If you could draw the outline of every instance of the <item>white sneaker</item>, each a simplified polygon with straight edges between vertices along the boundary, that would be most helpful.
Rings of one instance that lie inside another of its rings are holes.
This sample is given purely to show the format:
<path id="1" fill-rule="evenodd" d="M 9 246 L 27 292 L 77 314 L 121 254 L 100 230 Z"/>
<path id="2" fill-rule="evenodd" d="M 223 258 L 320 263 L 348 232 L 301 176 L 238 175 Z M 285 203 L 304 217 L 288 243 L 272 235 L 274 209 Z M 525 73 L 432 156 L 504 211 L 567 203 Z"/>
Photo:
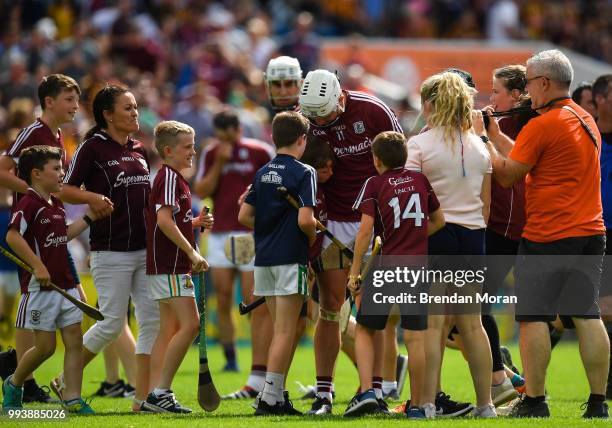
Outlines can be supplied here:
<path id="1" fill-rule="evenodd" d="M 436 416 L 436 406 L 432 403 L 425 403 L 422 407 L 423 410 L 426 418 L 435 418 Z"/>
<path id="2" fill-rule="evenodd" d="M 471 414 L 475 417 L 484 418 L 496 418 L 497 414 L 495 408 L 492 404 L 489 404 L 481 407 L 476 406 L 473 410 Z"/>
<path id="3" fill-rule="evenodd" d="M 507 376 L 501 384 L 492 386 L 491 389 L 491 394 L 493 405 L 497 407 L 501 405 L 510 401 L 518 396 L 518 392 L 514 388 L 510 379 Z"/>

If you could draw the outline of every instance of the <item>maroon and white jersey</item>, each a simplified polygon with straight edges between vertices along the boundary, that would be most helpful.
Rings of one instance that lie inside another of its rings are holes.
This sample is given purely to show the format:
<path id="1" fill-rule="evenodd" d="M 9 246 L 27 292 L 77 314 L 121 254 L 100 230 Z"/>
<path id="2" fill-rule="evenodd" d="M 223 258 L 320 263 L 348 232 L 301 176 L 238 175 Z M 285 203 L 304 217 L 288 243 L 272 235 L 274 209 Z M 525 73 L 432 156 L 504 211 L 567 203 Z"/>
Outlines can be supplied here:
<path id="1" fill-rule="evenodd" d="M 21 153 L 25 149 L 37 145 L 43 145 L 57 147 L 63 150 L 63 156 L 62 161 L 65 167 L 66 159 L 65 149 L 61 132 L 59 129 L 56 135 L 54 135 L 51 129 L 46 123 L 39 119 L 36 120 L 36 121 L 27 127 L 21 130 L 13 144 L 4 153 L 4 155 L 9 156 L 17 163 Z"/>
<path id="2" fill-rule="evenodd" d="M 311 123 L 310 133 L 331 145 L 336 158 L 333 175 L 322 187 L 328 202 L 328 212 L 330 220 L 338 221 L 357 222 L 360 218 L 359 213 L 354 212 L 351 208 L 362 186 L 367 178 L 377 174 L 373 164 L 373 157 L 371 151 L 371 146 L 374 139 L 380 132 L 389 131 L 403 132 L 395 114 L 379 99 L 366 93 L 343 90 L 346 99 L 345 110 L 331 125 L 320 127 Z"/>
<path id="3" fill-rule="evenodd" d="M 316 205 L 314 211 L 314 215 L 325 227 L 327 224 L 327 209 L 324 195 L 322 190 L 320 186 L 317 186 L 316 201 Z M 324 234 L 319 232 L 316 239 L 315 243 L 309 249 L 309 260 L 313 260 L 320 256 L 322 249 Z"/>
<path id="4" fill-rule="evenodd" d="M 18 201 L 14 208 L 14 212 L 9 227 L 17 229 L 32 250 L 41 260 L 48 270 L 53 283 L 63 289 L 67 289 L 76 287 L 68 262 L 67 229 L 63 202 L 51 195 L 51 204 L 40 196 L 35 190 L 30 188 L 26 194 Z M 19 273 L 20 284 L 22 293 L 40 290 L 52 290 L 47 287 L 41 287 L 37 280 L 29 273 L 20 268 Z"/>
<path id="5" fill-rule="evenodd" d="M 269 144 L 255 139 L 243 138 L 233 147 L 232 157 L 223 167 L 216 189 L 212 196 L 214 203 L 215 221 L 211 232 L 222 232 L 250 230 L 239 223 L 237 219 L 239 210 L 238 201 L 239 197 L 252 182 L 256 172 L 273 158 L 273 150 Z M 200 159 L 197 179 L 201 180 L 213 166 L 217 155 L 218 144 L 214 143 L 205 149 Z"/>
<path id="6" fill-rule="evenodd" d="M 30 147 L 37 145 L 43 145 L 55 147 L 62 149 L 62 164 L 66 169 L 66 153 L 60 129 L 55 136 L 48 125 L 39 118 L 35 122 L 20 131 L 16 139 L 3 154 L 12 158 L 17 165 L 22 151 Z M 13 208 L 22 195 L 13 192 Z M 16 169 L 16 175 L 19 173 Z"/>
<path id="7" fill-rule="evenodd" d="M 440 205 L 431 185 L 425 176 L 421 173 L 403 167 L 385 171 L 382 175 L 369 178 L 363 186 L 354 205 L 354 209 L 363 214 L 367 214 L 375 219 L 375 235 L 381 236 L 383 242 L 381 251 L 381 255 L 427 255 L 428 249 L 428 236 L 427 231 L 428 215 L 438 209 Z"/>
<path id="8" fill-rule="evenodd" d="M 185 274 L 191 272 L 191 263 L 187 255 L 166 236 L 157 225 L 157 211 L 166 205 L 171 207 L 174 221 L 180 231 L 189 242 L 194 242 L 194 235 L 192 223 L 192 217 L 191 195 L 189 185 L 180 173 L 164 163 L 154 179 L 147 210 L 147 260 L 146 273 L 150 275 L 165 274 Z"/>
<path id="9" fill-rule="evenodd" d="M 110 216 L 94 222 L 90 229 L 90 245 L 92 251 L 133 251 L 146 248 L 145 213 L 150 191 L 149 168 L 145 150 L 141 143 L 131 139 L 125 145 L 121 145 L 101 130 L 80 145 L 74 155 L 63 182 L 77 187 L 84 185 L 86 190 L 106 196 L 114 203 L 114 210 Z"/>

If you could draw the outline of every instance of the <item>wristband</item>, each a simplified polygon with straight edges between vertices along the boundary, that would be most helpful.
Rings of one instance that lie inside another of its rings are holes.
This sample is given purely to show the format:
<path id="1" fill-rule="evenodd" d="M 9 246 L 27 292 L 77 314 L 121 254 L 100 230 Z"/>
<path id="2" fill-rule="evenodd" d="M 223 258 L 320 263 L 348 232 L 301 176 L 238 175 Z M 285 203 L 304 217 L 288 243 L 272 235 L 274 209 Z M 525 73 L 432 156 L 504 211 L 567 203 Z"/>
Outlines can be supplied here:
<path id="1" fill-rule="evenodd" d="M 83 218 L 83 219 L 87 224 L 88 226 L 92 226 L 93 222 L 94 222 L 88 215 L 84 215 Z"/>

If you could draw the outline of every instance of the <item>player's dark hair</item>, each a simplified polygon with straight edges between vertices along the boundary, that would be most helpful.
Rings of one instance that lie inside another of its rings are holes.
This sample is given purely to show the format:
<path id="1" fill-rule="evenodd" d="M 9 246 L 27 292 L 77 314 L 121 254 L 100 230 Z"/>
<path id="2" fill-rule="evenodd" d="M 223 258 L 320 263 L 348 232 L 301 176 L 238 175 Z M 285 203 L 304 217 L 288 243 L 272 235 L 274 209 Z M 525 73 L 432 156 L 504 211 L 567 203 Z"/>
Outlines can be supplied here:
<path id="1" fill-rule="evenodd" d="M 468 86 L 474 89 L 476 88 L 473 79 L 472 74 L 462 69 L 454 68 L 449 68 L 443 71 L 446 72 L 450 72 L 459 75 L 464 81 Z"/>
<path id="2" fill-rule="evenodd" d="M 29 184 L 31 186 L 31 174 L 33 169 L 42 170 L 49 160 L 62 160 L 62 150 L 57 147 L 38 145 L 32 146 L 22 151 L 19 158 L 18 167 L 18 176 Z"/>
<path id="3" fill-rule="evenodd" d="M 113 112 L 117 98 L 123 94 L 129 92 L 129 90 L 126 86 L 108 84 L 96 94 L 93 101 L 92 109 L 95 122 L 95 126 L 90 129 L 85 135 L 85 139 L 89 139 L 97 132 L 108 127 L 108 124 L 104 116 L 104 111 L 108 111 Z"/>
<path id="4" fill-rule="evenodd" d="M 239 129 L 240 125 L 239 118 L 235 111 L 227 109 L 229 110 L 224 110 L 214 115 L 213 120 L 213 125 L 214 129 L 225 131 L 229 129 Z"/>
<path id="5" fill-rule="evenodd" d="M 576 103 L 580 104 L 583 91 L 586 90 L 592 90 L 592 83 L 587 81 L 583 81 L 574 90 L 571 95 L 572 100 Z"/>
<path id="6" fill-rule="evenodd" d="M 384 166 L 391 169 L 402 167 L 406 164 L 407 156 L 407 144 L 405 136 L 401 133 L 393 131 L 385 131 L 378 134 L 375 138 L 372 144 L 372 151 L 375 156 L 380 159 Z"/>
<path id="7" fill-rule="evenodd" d="M 612 74 L 606 74 L 598 77 L 594 82 L 592 86 L 592 90 L 593 100 L 595 101 L 596 95 L 600 95 L 606 98 L 610 90 L 610 86 L 612 83 Z"/>
<path id="8" fill-rule="evenodd" d="M 302 115 L 293 111 L 286 111 L 277 114 L 274 118 L 272 124 L 272 138 L 277 149 L 289 146 L 295 143 L 298 138 L 308 133 L 309 127 L 309 121 Z"/>
<path id="9" fill-rule="evenodd" d="M 526 86 L 527 82 L 526 77 L 526 67 L 522 65 L 509 65 L 494 70 L 493 74 L 496 79 L 502 80 L 502 84 L 508 91 L 517 90 L 523 95 L 526 91 Z"/>
<path id="10" fill-rule="evenodd" d="M 38 96 L 41 107 L 44 111 L 46 107 L 45 102 L 46 97 L 56 98 L 61 92 L 66 91 L 75 90 L 78 95 L 82 94 L 80 88 L 77 82 L 71 77 L 61 74 L 52 74 L 44 77 L 38 87 Z"/>
<path id="11" fill-rule="evenodd" d="M 327 166 L 328 161 L 335 161 L 334 153 L 329 144 L 326 142 L 313 135 L 308 135 L 306 148 L 300 160 L 304 163 L 309 165 L 316 169 L 322 168 Z"/>

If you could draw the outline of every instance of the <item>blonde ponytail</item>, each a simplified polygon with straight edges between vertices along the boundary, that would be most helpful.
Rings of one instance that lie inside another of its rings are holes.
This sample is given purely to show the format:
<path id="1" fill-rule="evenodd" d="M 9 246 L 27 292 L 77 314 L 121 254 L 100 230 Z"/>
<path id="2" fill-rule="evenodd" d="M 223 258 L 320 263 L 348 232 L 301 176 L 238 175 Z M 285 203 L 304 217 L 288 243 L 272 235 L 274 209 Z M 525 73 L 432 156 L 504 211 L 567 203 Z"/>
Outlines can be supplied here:
<path id="1" fill-rule="evenodd" d="M 449 72 L 446 72 L 434 75 L 425 80 L 421 87 L 421 98 L 423 103 L 430 102 L 432 107 L 432 112 L 428 120 L 429 127 L 442 127 L 444 141 L 451 143 L 456 137 L 458 132 L 465 132 L 472 128 L 471 112 L 473 108 L 473 97 L 476 91 L 468 86 L 458 74 Z"/>

